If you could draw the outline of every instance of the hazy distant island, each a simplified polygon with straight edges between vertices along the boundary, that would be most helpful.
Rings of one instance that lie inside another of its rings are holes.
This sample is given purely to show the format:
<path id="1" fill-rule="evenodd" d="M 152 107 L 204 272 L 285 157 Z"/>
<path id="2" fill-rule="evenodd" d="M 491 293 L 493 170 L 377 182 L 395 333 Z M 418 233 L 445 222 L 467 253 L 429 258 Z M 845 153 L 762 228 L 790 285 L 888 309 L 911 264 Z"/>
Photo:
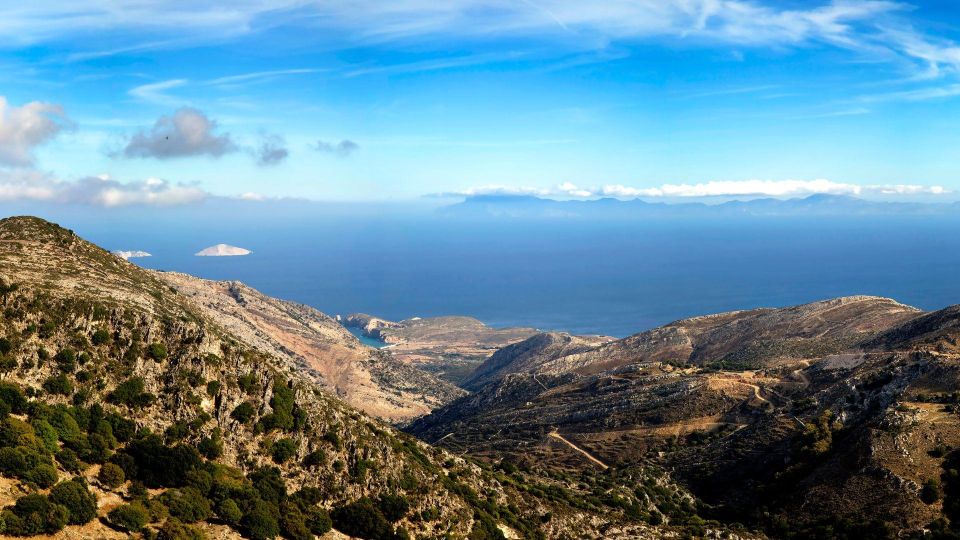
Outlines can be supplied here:
<path id="1" fill-rule="evenodd" d="M 578 219 L 610 220 L 617 219 L 677 218 L 751 216 L 872 216 L 913 215 L 927 216 L 960 214 L 960 202 L 909 202 L 868 200 L 845 195 L 817 194 L 801 198 L 780 199 L 767 197 L 748 200 L 733 200 L 716 204 L 707 204 L 703 202 L 651 202 L 639 198 L 627 200 L 612 198 L 585 200 L 558 200 L 533 196 L 505 195 L 470 195 L 461 202 L 442 207 L 438 210 L 439 214 L 448 217 L 491 218 Z"/>
<path id="2" fill-rule="evenodd" d="M 136 250 L 130 251 L 118 250 L 110 252 L 116 256 L 127 260 L 131 258 L 147 257 L 151 257 L 152 255 L 146 251 Z"/>
<path id="3" fill-rule="evenodd" d="M 196 253 L 195 256 L 242 256 L 250 254 L 252 252 L 246 249 L 225 244 L 218 244 L 204 249 Z"/>

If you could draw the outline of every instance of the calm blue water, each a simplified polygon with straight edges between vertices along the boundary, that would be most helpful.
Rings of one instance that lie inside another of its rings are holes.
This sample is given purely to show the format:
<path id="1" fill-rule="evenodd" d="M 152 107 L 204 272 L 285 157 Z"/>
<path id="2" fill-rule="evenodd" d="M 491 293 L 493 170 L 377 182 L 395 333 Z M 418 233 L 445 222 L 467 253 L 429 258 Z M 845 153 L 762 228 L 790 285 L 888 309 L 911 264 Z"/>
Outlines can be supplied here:
<path id="1" fill-rule="evenodd" d="M 383 348 L 385 345 L 385 343 L 377 339 L 372 338 L 363 334 L 362 330 L 358 328 L 354 327 L 347 327 L 347 330 L 353 335 L 358 338 L 361 343 L 368 346 L 376 348 Z"/>
<path id="2" fill-rule="evenodd" d="M 789 305 L 850 294 L 884 295 L 929 310 L 960 302 L 960 221 L 954 218 L 818 219 L 762 218 L 692 222 L 670 221 L 631 224 L 567 222 L 511 223 L 467 223 L 428 218 L 271 217 L 236 216 L 197 221 L 170 216 L 146 218 L 129 214 L 122 221 L 82 217 L 64 218 L 61 223 L 109 249 L 143 249 L 155 257 L 133 260 L 144 267 L 182 271 L 212 279 L 238 279 L 270 295 L 307 303 L 329 314 L 367 312 L 391 319 L 455 314 L 472 315 L 494 326 L 517 325 L 622 336 L 685 317 L 742 308 Z M 204 258 L 191 256 L 200 249 L 221 242 L 254 250 L 248 257 Z"/>

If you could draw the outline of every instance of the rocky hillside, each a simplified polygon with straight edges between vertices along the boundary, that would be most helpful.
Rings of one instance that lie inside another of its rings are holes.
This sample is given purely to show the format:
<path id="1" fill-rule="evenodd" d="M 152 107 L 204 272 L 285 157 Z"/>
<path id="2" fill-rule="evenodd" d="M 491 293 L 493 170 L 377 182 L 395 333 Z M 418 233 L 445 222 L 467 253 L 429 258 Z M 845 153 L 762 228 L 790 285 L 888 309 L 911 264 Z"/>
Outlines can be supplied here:
<path id="1" fill-rule="evenodd" d="M 382 319 L 364 314 L 351 314 L 344 319 L 346 325 L 360 329 L 365 335 L 380 340 L 389 346 L 389 351 L 394 358 L 435 374 L 439 377 L 457 384 L 499 348 L 521 341 L 536 334 L 537 330 L 530 328 L 491 328 L 475 318 L 459 316 L 412 318 L 397 322 Z"/>
<path id="2" fill-rule="evenodd" d="M 243 342 L 302 367 L 302 372 L 313 374 L 319 383 L 349 404 L 368 414 L 394 422 L 402 422 L 424 415 L 434 408 L 463 395 L 463 391 L 449 383 L 398 360 L 386 353 L 364 346 L 338 322 L 309 306 L 271 298 L 241 283 L 232 281 L 214 282 L 175 272 L 157 272 L 157 277 L 186 297 L 206 316 L 240 338 Z"/>
<path id="3" fill-rule="evenodd" d="M 0 533 L 5 536 L 45 535 L 63 538 L 276 538 L 351 537 L 376 539 L 429 538 L 657 538 L 729 532 L 729 528 L 696 516 L 693 498 L 658 469 L 642 467 L 574 476 L 505 461 L 478 462 L 426 445 L 353 408 L 322 388 L 292 345 L 304 329 L 288 326 L 286 317 L 300 308 L 265 301 L 249 290 L 228 284 L 190 283 L 189 278 L 149 273 L 41 219 L 20 217 L 0 221 L 0 447 Z M 320 328 L 309 335 L 320 354 L 339 354 L 339 336 L 325 335 L 322 317 L 302 311 L 303 325 Z M 244 310 L 210 307 L 220 299 L 219 286 Z M 256 316 L 271 320 L 270 325 L 250 324 Z M 274 310 L 288 310 L 278 324 Z M 289 347 L 293 353 L 277 354 L 276 347 Z"/>
<path id="4" fill-rule="evenodd" d="M 571 355 L 542 368 L 544 372 L 556 374 L 574 372 L 586 375 L 641 362 L 662 362 L 680 365 L 750 368 L 758 368 L 846 350 L 865 338 L 916 316 L 920 310 L 885 298 L 862 296 L 853 296 L 779 309 L 759 309 L 710 315 L 683 320 L 613 342 L 604 347 L 579 355 Z"/>
<path id="5" fill-rule="evenodd" d="M 960 357 L 957 352 L 960 312 L 956 306 L 929 314 L 884 298 L 850 297 L 782 309 L 765 309 L 694 318 L 584 350 L 565 352 L 555 336 L 535 337 L 498 353 L 502 360 L 477 374 L 477 392 L 439 409 L 411 425 L 410 432 L 452 450 L 483 457 L 508 456 L 519 463 L 535 463 L 560 471 L 608 471 L 661 466 L 703 504 L 700 515 L 760 528 L 776 538 L 893 538 L 937 529 L 944 539 L 960 530 L 960 489 L 955 472 L 960 468 Z"/>
<path id="6" fill-rule="evenodd" d="M 537 370 L 545 363 L 572 355 L 592 350 L 612 340 L 611 338 L 588 336 L 573 336 L 565 333 L 545 332 L 531 337 L 523 341 L 501 348 L 474 370 L 460 385 L 464 388 L 475 391 L 487 384 L 501 380 L 510 373 L 533 372 Z"/>

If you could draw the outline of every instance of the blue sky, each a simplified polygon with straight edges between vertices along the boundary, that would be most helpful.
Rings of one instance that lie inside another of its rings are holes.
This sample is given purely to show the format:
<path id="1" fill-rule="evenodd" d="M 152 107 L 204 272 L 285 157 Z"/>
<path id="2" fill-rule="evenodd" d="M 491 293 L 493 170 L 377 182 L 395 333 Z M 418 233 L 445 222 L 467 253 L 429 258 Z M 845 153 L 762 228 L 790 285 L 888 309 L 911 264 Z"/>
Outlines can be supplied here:
<path id="1" fill-rule="evenodd" d="M 193 204 L 211 197 L 292 197 L 331 201 L 409 201 L 436 194 L 525 193 L 568 198 L 612 196 L 666 199 L 767 195 L 796 196 L 820 192 L 847 193 L 868 197 L 955 200 L 960 189 L 960 27 L 960 15 L 950 2 L 835 1 L 611 0 L 601 3 L 560 0 L 351 1 L 239 0 L 224 10 L 211 1 L 141 0 L 128 7 L 101 0 L 40 0 L 0 8 L 0 199 L 104 206 Z"/>

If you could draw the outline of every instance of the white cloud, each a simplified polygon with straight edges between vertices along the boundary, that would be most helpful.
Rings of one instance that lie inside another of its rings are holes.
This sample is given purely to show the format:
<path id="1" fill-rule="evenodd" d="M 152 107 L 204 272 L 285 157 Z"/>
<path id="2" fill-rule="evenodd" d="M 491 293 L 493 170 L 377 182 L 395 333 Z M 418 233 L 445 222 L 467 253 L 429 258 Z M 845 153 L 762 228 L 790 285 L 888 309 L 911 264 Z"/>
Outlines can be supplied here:
<path id="1" fill-rule="evenodd" d="M 33 164 L 34 158 L 33 152 L 35 148 L 51 140 L 66 127 L 70 126 L 71 122 L 60 105 L 40 102 L 31 102 L 18 107 L 9 104 L 5 97 L 0 96 L 0 165 L 17 166 L 29 166 Z"/>
<path id="2" fill-rule="evenodd" d="M 347 139 L 343 139 L 338 143 L 333 143 L 322 141 L 318 141 L 313 148 L 318 151 L 324 153 L 333 154 L 342 157 L 347 157 L 359 149 L 361 147 L 355 142 Z"/>
<path id="3" fill-rule="evenodd" d="M 945 187 L 935 185 L 931 186 L 912 184 L 858 184 L 834 182 L 826 179 L 809 180 L 760 180 L 714 181 L 692 184 L 665 184 L 655 187 L 632 187 L 619 184 L 612 184 L 588 188 L 565 182 L 551 188 L 536 188 L 500 185 L 487 185 L 441 195 L 454 196 L 500 195 L 551 197 L 583 199 L 610 197 L 627 199 L 638 198 L 700 198 L 723 197 L 800 197 L 819 194 L 862 196 L 888 195 L 940 195 L 951 193 Z"/>
<path id="4" fill-rule="evenodd" d="M 0 201 L 30 201 L 88 205 L 104 207 L 114 207 L 134 205 L 167 206 L 187 204 L 203 201 L 211 195 L 196 185 L 177 183 L 155 178 L 125 183 L 117 181 L 105 175 L 87 177 L 74 181 L 63 181 L 51 175 L 30 169 L 18 169 L 0 173 Z"/>
<path id="5" fill-rule="evenodd" d="M 861 185 L 849 183 L 839 183 L 824 179 L 813 180 L 763 180 L 715 181 L 693 184 L 666 184 L 651 188 L 633 188 L 621 185 L 606 185 L 596 191 L 596 195 L 618 197 L 722 197 L 745 196 L 793 197 L 817 194 L 851 195 L 900 194 L 942 194 L 947 191 L 940 186 L 904 185 Z"/>
<path id="6" fill-rule="evenodd" d="M 149 130 L 143 130 L 133 135 L 118 155 L 130 158 L 152 158 L 163 159 L 204 155 L 214 157 L 218 157 L 237 150 L 237 146 L 232 140 L 229 133 L 217 134 L 217 122 L 210 119 L 202 112 L 193 108 L 185 107 L 177 110 L 171 115 L 161 116 Z"/>
<path id="7" fill-rule="evenodd" d="M 258 165 L 263 166 L 271 166 L 279 164 L 286 160 L 289 154 L 284 138 L 278 135 L 272 134 L 263 134 L 259 145 L 253 149 L 253 153 Z"/>

